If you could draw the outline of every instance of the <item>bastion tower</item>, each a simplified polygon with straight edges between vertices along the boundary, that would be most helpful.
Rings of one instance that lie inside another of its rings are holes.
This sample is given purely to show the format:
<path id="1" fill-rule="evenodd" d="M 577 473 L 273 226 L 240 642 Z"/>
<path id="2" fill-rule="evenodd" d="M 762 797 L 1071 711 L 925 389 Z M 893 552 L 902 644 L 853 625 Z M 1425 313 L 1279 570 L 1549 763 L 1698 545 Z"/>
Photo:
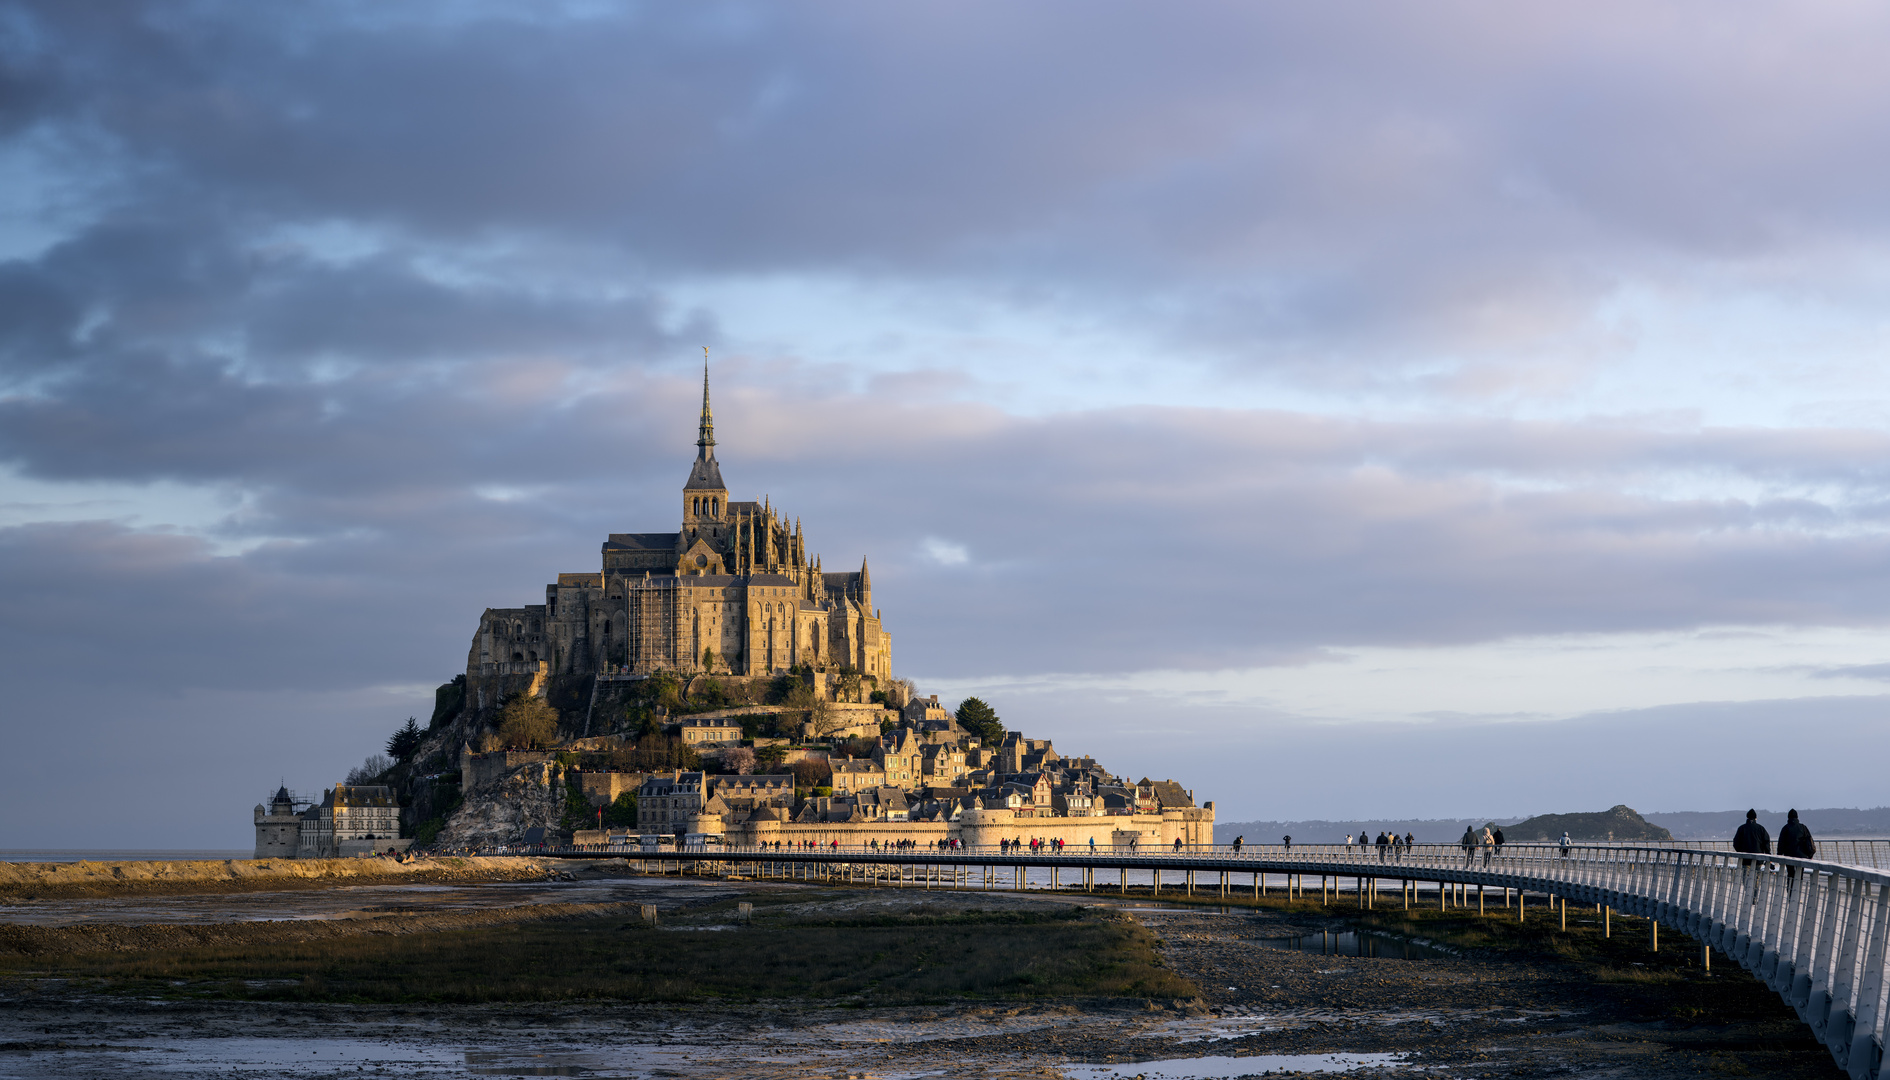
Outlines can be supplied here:
<path id="1" fill-rule="evenodd" d="M 819 555 L 809 555 L 803 528 L 768 501 L 731 501 L 717 459 L 706 363 L 696 455 L 682 489 L 681 526 L 674 532 L 611 533 L 602 545 L 600 571 L 559 574 L 546 588 L 544 604 L 484 611 L 467 659 L 468 684 L 481 677 L 610 674 L 645 676 L 657 672 L 765 677 L 799 667 L 832 674 L 859 674 L 862 697 L 890 679 L 890 638 L 874 605 L 867 561 L 856 571 L 824 572 Z"/>

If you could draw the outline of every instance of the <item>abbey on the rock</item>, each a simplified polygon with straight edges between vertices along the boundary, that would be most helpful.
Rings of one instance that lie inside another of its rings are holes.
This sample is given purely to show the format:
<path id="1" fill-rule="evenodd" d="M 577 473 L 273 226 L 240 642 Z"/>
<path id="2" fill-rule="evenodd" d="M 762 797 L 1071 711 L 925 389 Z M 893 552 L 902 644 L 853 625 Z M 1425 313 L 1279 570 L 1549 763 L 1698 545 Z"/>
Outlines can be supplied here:
<path id="1" fill-rule="evenodd" d="M 792 525 L 767 502 L 730 502 L 716 458 L 706 367 L 697 456 L 683 489 L 682 527 L 676 532 L 610 534 L 602 547 L 602 572 L 562 573 L 546 589 L 544 605 L 485 610 L 468 657 L 467 676 L 622 674 L 641 677 L 660 671 L 768 676 L 801 665 L 818 672 L 857 672 L 872 686 L 890 678 L 890 639 L 872 602 L 871 579 L 864 559 L 858 571 L 824 573 L 818 556 L 809 558 L 798 519 Z"/>

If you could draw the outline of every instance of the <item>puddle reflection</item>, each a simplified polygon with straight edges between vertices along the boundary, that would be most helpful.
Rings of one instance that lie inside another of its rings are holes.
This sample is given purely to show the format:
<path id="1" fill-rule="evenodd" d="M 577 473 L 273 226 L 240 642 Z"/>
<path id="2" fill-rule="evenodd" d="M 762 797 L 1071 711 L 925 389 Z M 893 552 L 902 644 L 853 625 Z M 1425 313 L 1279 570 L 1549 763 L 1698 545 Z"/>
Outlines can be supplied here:
<path id="1" fill-rule="evenodd" d="M 1321 931 L 1317 933 L 1288 937 L 1261 939 L 1259 943 L 1265 947 L 1326 955 L 1413 960 L 1438 959 L 1454 959 L 1453 953 L 1411 940 L 1350 932 Z"/>

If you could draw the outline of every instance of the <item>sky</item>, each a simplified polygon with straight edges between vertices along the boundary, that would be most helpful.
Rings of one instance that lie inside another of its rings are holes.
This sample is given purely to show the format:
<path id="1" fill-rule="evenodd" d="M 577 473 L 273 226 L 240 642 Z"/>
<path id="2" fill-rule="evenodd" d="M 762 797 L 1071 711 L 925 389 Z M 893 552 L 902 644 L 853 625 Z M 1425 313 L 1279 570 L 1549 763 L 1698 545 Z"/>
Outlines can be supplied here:
<path id="1" fill-rule="evenodd" d="M 1010 726 L 1128 775 L 1177 778 L 1227 821 L 1881 804 L 1890 723 L 1890 130 L 1887 8 L 1855 3 L 1161 5 L 1090 0 L 753 3 L 0 3 L 0 681 L 0 847 L 249 847 L 249 808 L 279 783 L 313 792 L 340 779 L 462 667 L 481 610 L 532 603 L 557 573 L 595 569 L 604 533 L 675 528 L 708 346 L 721 462 L 735 499 L 763 497 L 800 519 L 827 567 L 870 561 L 898 672 L 947 701 L 982 695 Z"/>

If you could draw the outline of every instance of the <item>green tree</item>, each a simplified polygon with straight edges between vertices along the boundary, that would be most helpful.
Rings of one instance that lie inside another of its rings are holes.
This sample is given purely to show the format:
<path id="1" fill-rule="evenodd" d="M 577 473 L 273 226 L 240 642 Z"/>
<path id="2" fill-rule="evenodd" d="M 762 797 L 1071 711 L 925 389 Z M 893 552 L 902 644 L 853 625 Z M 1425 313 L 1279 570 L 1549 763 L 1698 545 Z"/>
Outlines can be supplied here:
<path id="1" fill-rule="evenodd" d="M 605 810 L 603 819 L 606 826 L 633 827 L 637 825 L 637 807 L 636 796 L 630 792 L 623 792 Z"/>
<path id="2" fill-rule="evenodd" d="M 956 721 L 970 733 L 980 738 L 985 746 L 1001 745 L 1006 734 L 999 717 L 989 704 L 977 697 L 968 697 L 961 702 L 955 712 Z"/>
<path id="3" fill-rule="evenodd" d="M 424 733 L 418 724 L 416 717 L 410 717 L 404 726 L 397 730 L 387 741 L 386 748 L 388 755 L 398 762 L 406 762 L 419 747 L 424 737 Z"/>
<path id="4" fill-rule="evenodd" d="M 529 694 L 521 694 L 506 705 L 500 715 L 499 740 L 507 749 L 531 749 L 548 747 L 557 741 L 557 714 L 544 699 Z"/>
<path id="5" fill-rule="evenodd" d="M 559 825 L 561 830 L 568 833 L 583 829 L 590 829 L 598 827 L 600 819 L 597 809 L 592 806 L 577 784 L 567 784 L 565 792 L 564 808 Z"/>
<path id="6" fill-rule="evenodd" d="M 725 707 L 729 704 L 730 698 L 725 686 L 717 679 L 704 677 L 696 686 L 691 696 L 694 703 L 712 709 Z"/>
<path id="7" fill-rule="evenodd" d="M 667 671 L 660 671 L 651 674 L 641 682 L 637 689 L 636 696 L 649 704 L 674 709 L 682 704 L 682 684 L 675 674 Z"/>
<path id="8" fill-rule="evenodd" d="M 700 756 L 694 749 L 687 746 L 680 738 L 658 734 L 649 734 L 641 737 L 634 742 L 624 741 L 611 754 L 611 763 L 614 771 L 643 772 L 676 769 L 694 770 L 700 767 Z"/>

